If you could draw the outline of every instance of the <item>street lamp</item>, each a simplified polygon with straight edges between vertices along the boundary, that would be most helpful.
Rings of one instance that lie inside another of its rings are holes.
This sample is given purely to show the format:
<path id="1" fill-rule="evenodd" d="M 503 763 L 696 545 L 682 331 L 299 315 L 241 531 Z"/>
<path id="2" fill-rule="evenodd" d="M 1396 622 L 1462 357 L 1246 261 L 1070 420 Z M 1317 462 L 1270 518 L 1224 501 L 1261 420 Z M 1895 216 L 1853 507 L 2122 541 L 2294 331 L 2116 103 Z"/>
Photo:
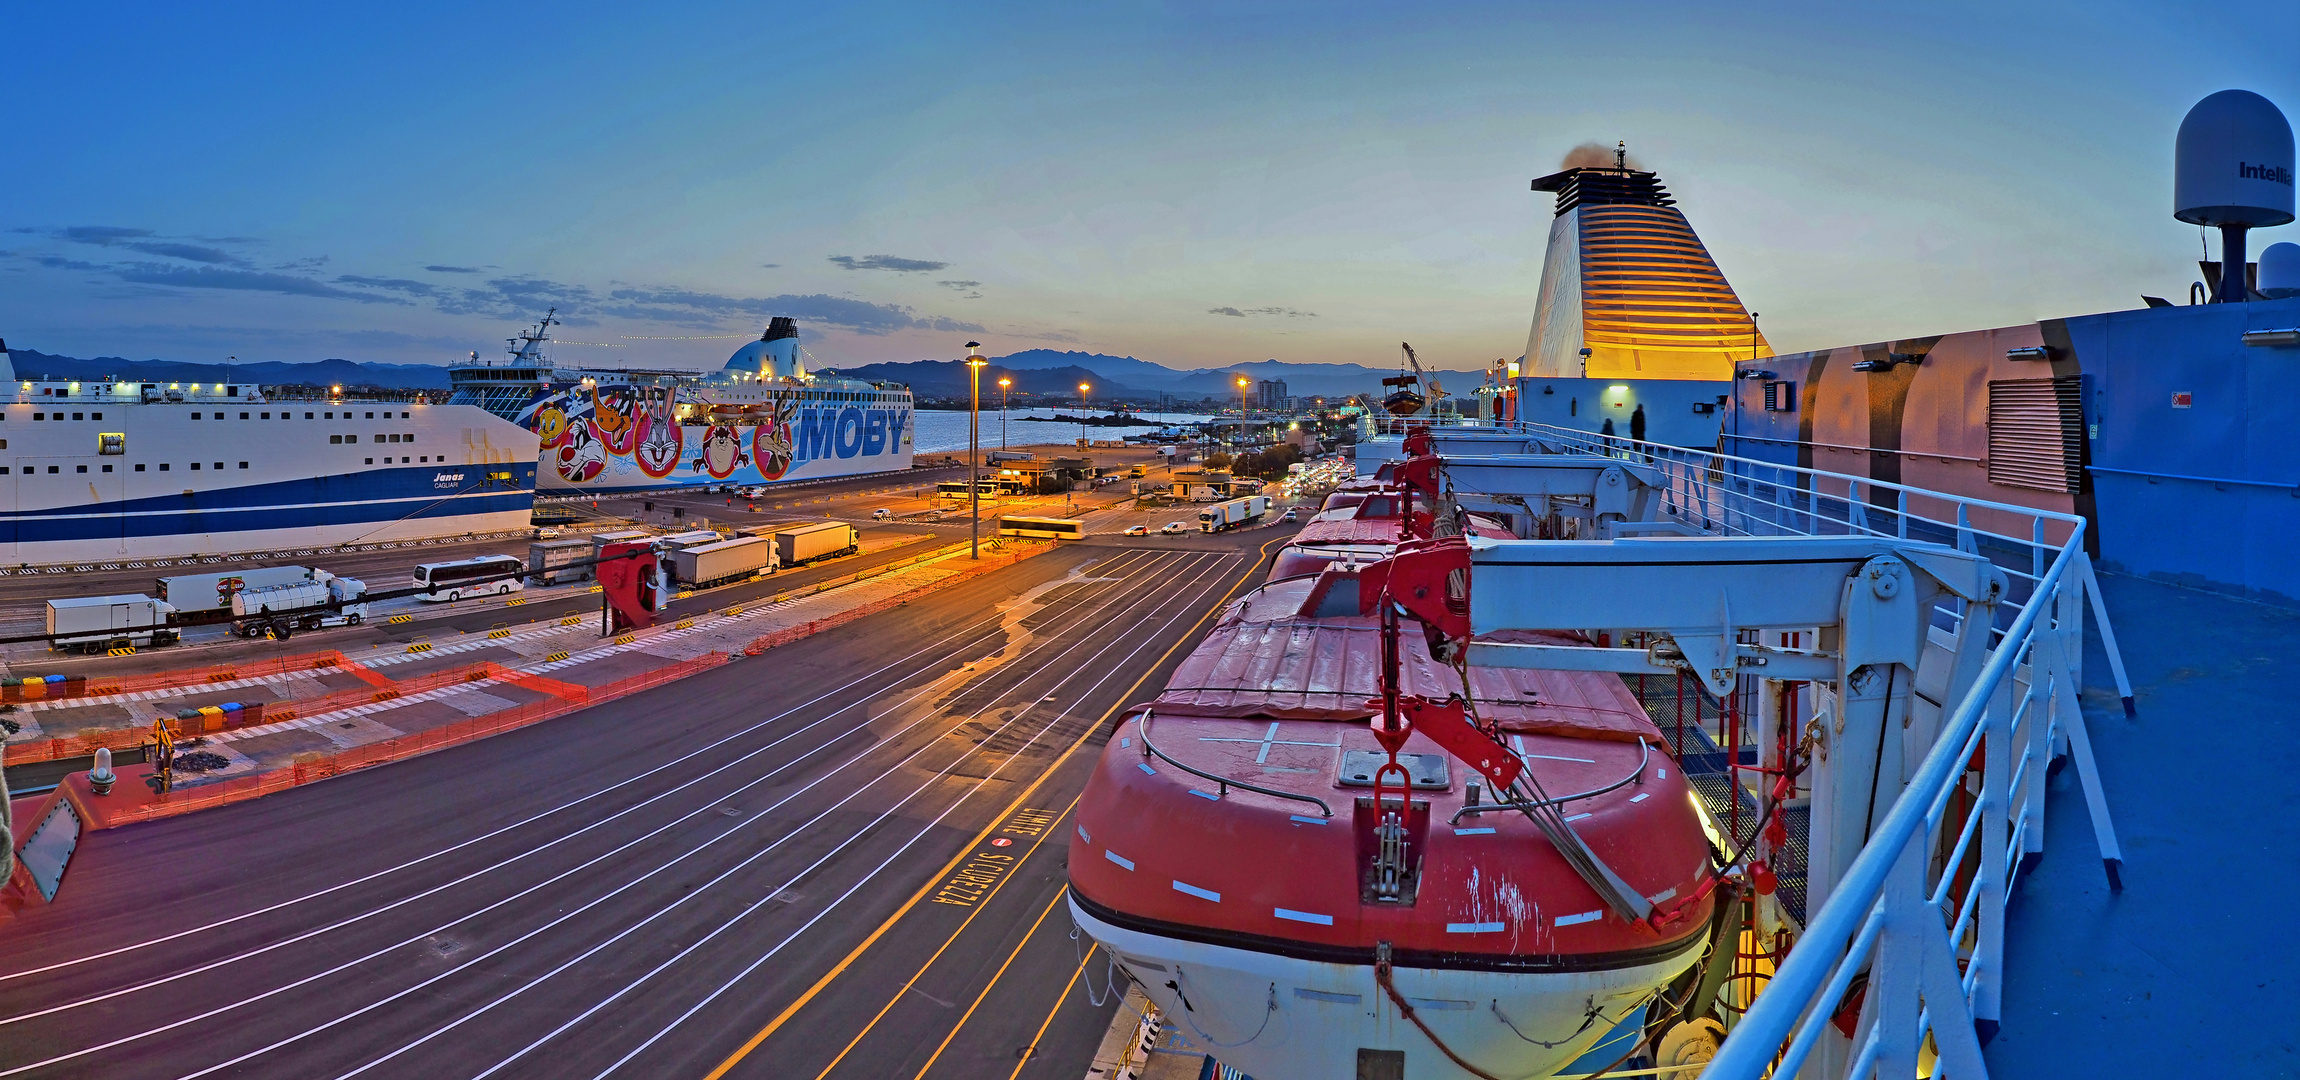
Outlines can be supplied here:
<path id="1" fill-rule="evenodd" d="M 1241 418 L 1239 430 L 1239 447 L 1242 452 L 1246 443 L 1246 428 L 1248 417 L 1247 391 L 1250 384 L 1248 379 L 1242 376 L 1235 381 L 1240 390 Z"/>
<path id="2" fill-rule="evenodd" d="M 969 439 L 970 558 L 979 560 L 979 415 L 980 397 L 979 378 L 981 370 L 988 363 L 979 353 L 980 343 L 971 341 L 966 344 L 970 351 L 965 362 L 969 368 L 971 396 Z"/>
<path id="3" fill-rule="evenodd" d="M 1007 450 L 1007 411 L 1008 395 L 1012 382 L 1011 376 L 1003 376 L 997 381 L 1001 391 L 1001 445 L 1002 451 Z"/>
<path id="4" fill-rule="evenodd" d="M 1080 442 L 1084 443 L 1087 437 L 1085 430 L 1087 418 L 1084 414 L 1091 409 L 1089 398 L 1090 385 L 1086 383 L 1079 383 L 1078 388 L 1081 400 Z"/>

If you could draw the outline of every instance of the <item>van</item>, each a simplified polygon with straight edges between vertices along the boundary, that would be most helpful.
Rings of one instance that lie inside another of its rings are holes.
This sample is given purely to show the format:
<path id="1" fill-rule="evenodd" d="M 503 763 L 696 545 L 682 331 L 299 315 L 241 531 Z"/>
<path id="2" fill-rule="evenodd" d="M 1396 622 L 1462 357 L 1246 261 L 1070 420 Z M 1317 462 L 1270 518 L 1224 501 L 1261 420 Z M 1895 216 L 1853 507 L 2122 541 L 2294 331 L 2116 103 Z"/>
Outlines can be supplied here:
<path id="1" fill-rule="evenodd" d="M 872 516 L 874 520 L 883 521 L 893 520 L 894 514 L 893 510 L 888 508 L 879 508 L 874 510 Z"/>

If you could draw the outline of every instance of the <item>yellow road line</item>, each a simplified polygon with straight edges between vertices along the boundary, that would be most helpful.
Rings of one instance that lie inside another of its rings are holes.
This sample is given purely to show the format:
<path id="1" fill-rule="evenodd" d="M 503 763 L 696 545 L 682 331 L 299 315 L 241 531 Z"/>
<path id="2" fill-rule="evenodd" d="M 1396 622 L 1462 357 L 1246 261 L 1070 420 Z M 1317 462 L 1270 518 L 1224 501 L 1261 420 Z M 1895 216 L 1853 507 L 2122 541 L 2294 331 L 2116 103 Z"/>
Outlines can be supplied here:
<path id="1" fill-rule="evenodd" d="M 1072 976 L 1025 1048 L 1034 1052 L 1052 1021 L 1066 1001 L 1069 993 L 1075 986 L 1092 955 L 1100 947 L 1097 943 L 1090 946 L 1080 960 Z M 1009 1076 L 1009 1080 L 1016 1080 L 1033 1055 L 1025 1052 Z"/>
<path id="2" fill-rule="evenodd" d="M 1065 883 L 1050 900 L 1030 929 L 1015 946 L 952 1029 L 943 1039 L 929 1059 L 914 1076 L 913 1080 L 921 1080 L 987 997 L 1013 961 L 1034 936 L 1047 917 L 1068 893 Z"/>
<path id="3" fill-rule="evenodd" d="M 1261 566 L 1261 559 L 1248 566 L 1237 582 L 1180 638 L 1091 726 L 942 867 L 849 953 L 707 1075 L 704 1080 L 719 1080 L 824 990 L 917 905 L 923 900 L 1016 810 L 1021 808 L 1052 775 L 1111 718 L 1135 699 L 1134 695 L 1198 629 L 1220 611 Z M 1260 546 L 1265 559 L 1271 546 L 1286 538 L 1276 538 Z"/>
<path id="4" fill-rule="evenodd" d="M 1079 801 L 1081 792 L 1053 819 L 1015 863 L 1013 870 L 1003 875 L 976 903 L 962 922 L 906 982 L 818 1075 L 816 1080 L 823 1080 L 871 1031 L 964 932 L 978 914 L 986 908 L 1004 885 L 1018 876 L 1023 867 L 1048 837 L 1055 835 L 1061 822 L 1067 819 Z"/>

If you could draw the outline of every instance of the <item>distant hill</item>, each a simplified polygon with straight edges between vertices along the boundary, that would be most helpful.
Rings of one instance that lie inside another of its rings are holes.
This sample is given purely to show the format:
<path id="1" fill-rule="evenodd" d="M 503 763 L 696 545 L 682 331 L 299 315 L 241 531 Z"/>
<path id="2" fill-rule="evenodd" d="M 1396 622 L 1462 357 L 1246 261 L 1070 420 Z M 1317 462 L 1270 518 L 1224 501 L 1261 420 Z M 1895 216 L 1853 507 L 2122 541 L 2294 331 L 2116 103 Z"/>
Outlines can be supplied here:
<path id="1" fill-rule="evenodd" d="M 1093 387 L 1091 396 L 1140 397 L 1140 390 L 1105 379 L 1099 372 L 1075 365 L 1029 370 L 1017 369 L 998 362 L 984 368 L 980 379 L 985 403 L 995 403 L 999 397 L 998 378 L 1007 377 L 1014 379 L 1013 392 L 1070 396 L 1082 381 Z M 898 382 L 908 385 L 917 397 L 961 398 L 969 394 L 968 370 L 963 361 L 918 361 L 903 363 L 882 363 L 821 369 L 854 378 Z"/>
<path id="2" fill-rule="evenodd" d="M 272 362 L 224 365 L 154 360 L 133 361 L 119 357 L 77 358 L 54 355 L 27 349 L 10 349 L 9 354 L 18 377 L 92 381 L 112 378 L 141 382 L 237 382 L 276 385 L 364 385 L 398 389 L 446 389 L 449 384 L 447 370 L 440 366 L 357 363 L 342 359 L 300 363 Z"/>
<path id="3" fill-rule="evenodd" d="M 1242 374 L 1256 381 L 1273 378 L 1285 380 L 1290 394 L 1299 397 L 1381 393 L 1380 380 L 1396 372 L 1353 363 L 1297 363 L 1272 360 L 1187 370 L 1135 358 L 1083 352 L 1036 349 L 990 359 L 998 368 L 1016 370 L 1025 381 L 1017 384 L 1034 392 L 1061 393 L 1081 380 L 1123 396 L 1147 397 L 1161 393 L 1227 401 L 1237 396 L 1236 378 Z M 885 363 L 840 370 L 862 377 L 910 383 L 920 395 L 939 396 L 965 393 L 963 365 L 953 361 L 923 361 L 907 363 Z M 1449 391 L 1464 392 L 1479 380 L 1476 372 L 1455 372 L 1452 379 L 1436 375 Z M 943 367 L 956 370 L 955 391 L 944 381 Z M 986 371 L 986 385 L 996 383 Z"/>

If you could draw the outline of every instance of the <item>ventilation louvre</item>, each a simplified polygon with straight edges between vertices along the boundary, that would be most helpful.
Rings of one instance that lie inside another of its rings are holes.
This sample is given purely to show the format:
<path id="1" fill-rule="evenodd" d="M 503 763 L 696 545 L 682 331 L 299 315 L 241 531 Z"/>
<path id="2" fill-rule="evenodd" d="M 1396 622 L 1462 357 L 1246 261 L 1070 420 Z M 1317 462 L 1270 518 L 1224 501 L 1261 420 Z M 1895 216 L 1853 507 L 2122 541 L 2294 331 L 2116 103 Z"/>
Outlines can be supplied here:
<path id="1" fill-rule="evenodd" d="M 2083 424 L 2080 374 L 2043 379 L 1990 381 L 1987 477 L 1993 483 L 2059 493 L 2076 494 L 2082 487 Z"/>

